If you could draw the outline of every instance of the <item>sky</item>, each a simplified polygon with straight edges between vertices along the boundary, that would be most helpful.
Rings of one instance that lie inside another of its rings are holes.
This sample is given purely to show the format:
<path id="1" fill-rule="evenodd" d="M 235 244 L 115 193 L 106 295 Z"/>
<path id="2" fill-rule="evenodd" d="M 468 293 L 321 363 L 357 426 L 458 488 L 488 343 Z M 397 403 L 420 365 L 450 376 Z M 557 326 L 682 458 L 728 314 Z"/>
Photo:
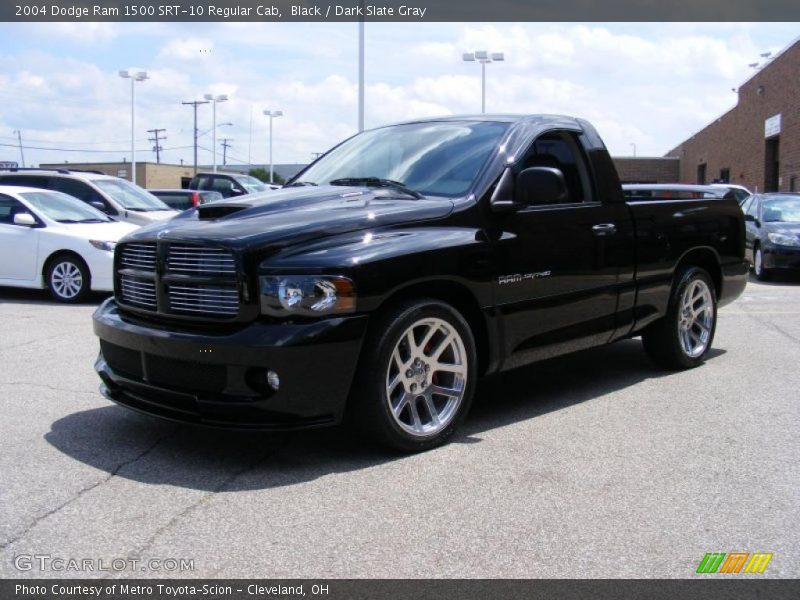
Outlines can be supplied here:
<path id="1" fill-rule="evenodd" d="M 218 140 L 229 137 L 228 164 L 268 163 L 268 121 L 263 109 L 283 110 L 284 116 L 274 120 L 274 163 L 305 163 L 357 131 L 357 23 L 1 23 L 0 28 L 0 160 L 20 161 L 15 131 L 21 131 L 27 167 L 45 162 L 130 161 L 130 81 L 118 77 L 119 69 L 147 70 L 151 79 L 136 85 L 136 160 L 155 160 L 147 129 L 166 129 L 161 162 L 192 164 L 192 109 L 180 102 L 201 99 L 204 93 L 227 94 L 230 101 L 217 105 L 217 124 Z M 487 113 L 559 113 L 587 118 L 596 126 L 612 154 L 646 156 L 660 156 L 736 104 L 735 90 L 754 73 L 751 63 L 765 61 L 759 54 L 779 51 L 797 39 L 798 23 L 626 24 L 596 23 L 367 23 L 366 28 L 366 127 L 421 117 L 480 113 L 480 64 L 463 62 L 461 53 L 476 50 L 505 53 L 506 61 L 487 65 Z M 211 164 L 212 135 L 200 135 L 199 164 Z M 199 106 L 198 127 L 202 133 L 212 128 L 211 105 Z"/>

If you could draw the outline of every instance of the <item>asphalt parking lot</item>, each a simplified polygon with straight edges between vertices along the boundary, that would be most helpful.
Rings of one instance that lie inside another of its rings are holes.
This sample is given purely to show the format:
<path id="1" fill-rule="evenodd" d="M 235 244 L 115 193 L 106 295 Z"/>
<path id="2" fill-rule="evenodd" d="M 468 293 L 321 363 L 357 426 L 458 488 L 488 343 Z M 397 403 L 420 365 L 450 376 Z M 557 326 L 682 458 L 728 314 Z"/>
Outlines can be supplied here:
<path id="1" fill-rule="evenodd" d="M 635 340 L 525 368 L 481 387 L 480 398 L 460 436 L 448 446 L 415 457 L 380 454 L 339 430 L 273 435 L 229 433 L 178 426 L 128 412 L 101 398 L 92 366 L 98 349 L 89 318 L 96 304 L 57 306 L 43 293 L 0 289 L 0 472 L 0 576 L 5 577 L 78 577 L 93 573 L 16 568 L 16 556 L 42 555 L 65 559 L 194 559 L 194 572 L 100 572 L 93 576 L 292 577 L 643 577 L 690 578 L 706 552 L 774 552 L 764 577 L 800 577 L 800 398 L 800 280 L 764 284 L 751 281 L 743 298 L 721 310 L 714 352 L 703 368 L 671 374 L 654 369 Z"/>

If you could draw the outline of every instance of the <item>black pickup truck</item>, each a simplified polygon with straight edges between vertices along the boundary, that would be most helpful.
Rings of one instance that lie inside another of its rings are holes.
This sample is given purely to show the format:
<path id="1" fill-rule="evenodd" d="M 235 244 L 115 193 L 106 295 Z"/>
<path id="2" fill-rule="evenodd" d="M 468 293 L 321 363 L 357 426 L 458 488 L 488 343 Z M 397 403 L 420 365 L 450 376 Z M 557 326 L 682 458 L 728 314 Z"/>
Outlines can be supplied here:
<path id="1" fill-rule="evenodd" d="M 132 409 L 178 421 L 233 428 L 271 430 L 333 425 L 345 420 L 382 442 L 408 452 L 443 444 L 467 414 L 478 378 L 551 357 L 640 335 L 652 360 L 666 368 L 691 368 L 703 362 L 713 341 L 718 307 L 735 299 L 746 286 L 744 218 L 736 202 L 728 198 L 626 201 L 612 160 L 595 130 L 586 120 L 541 115 L 456 117 L 410 122 L 366 131 L 341 143 L 297 175 L 284 189 L 256 196 L 198 206 L 163 224 L 143 228 L 121 240 L 115 252 L 115 295 L 96 310 L 93 326 L 102 347 L 96 365 L 106 397 Z"/>

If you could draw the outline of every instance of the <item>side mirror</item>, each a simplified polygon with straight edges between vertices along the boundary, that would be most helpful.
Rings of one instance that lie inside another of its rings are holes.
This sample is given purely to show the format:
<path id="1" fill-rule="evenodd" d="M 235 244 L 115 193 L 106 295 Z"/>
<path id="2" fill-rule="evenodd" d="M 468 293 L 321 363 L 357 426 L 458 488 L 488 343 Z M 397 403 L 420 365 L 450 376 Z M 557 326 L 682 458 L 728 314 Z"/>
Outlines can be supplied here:
<path id="1" fill-rule="evenodd" d="M 514 191 L 514 202 L 521 205 L 542 205 L 564 203 L 568 196 L 567 189 L 563 173 L 559 169 L 550 167 L 533 167 L 522 170 L 517 176 Z"/>
<path id="2" fill-rule="evenodd" d="M 751 214 L 745 214 L 744 216 L 744 220 L 748 222 L 755 222 L 756 220 L 755 216 Z"/>
<path id="3" fill-rule="evenodd" d="M 106 205 L 101 202 L 98 200 L 91 200 L 93 201 L 89 202 L 89 206 L 91 206 L 95 208 L 101 212 L 107 212 L 106 209 Z"/>
<path id="4" fill-rule="evenodd" d="M 231 189 L 233 193 L 243 195 L 244 193 L 244 189 L 239 187 L 233 186 L 232 185 Z"/>
<path id="5" fill-rule="evenodd" d="M 37 221 L 33 215 L 25 212 L 26 213 L 18 213 L 14 215 L 13 220 L 13 224 L 17 225 L 29 227 L 33 227 L 37 225 Z"/>

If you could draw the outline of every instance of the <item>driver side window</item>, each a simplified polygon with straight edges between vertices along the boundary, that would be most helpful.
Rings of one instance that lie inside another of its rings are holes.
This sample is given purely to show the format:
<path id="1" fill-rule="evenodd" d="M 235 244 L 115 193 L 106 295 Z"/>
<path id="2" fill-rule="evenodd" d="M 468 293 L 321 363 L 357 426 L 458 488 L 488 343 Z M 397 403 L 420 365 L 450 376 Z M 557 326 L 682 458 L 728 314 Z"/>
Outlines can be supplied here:
<path id="1" fill-rule="evenodd" d="M 29 212 L 19 201 L 6 195 L 0 194 L 0 224 L 14 224 L 14 215 L 20 213 Z"/>
<path id="2" fill-rule="evenodd" d="M 536 139 L 526 153 L 521 163 L 521 170 L 533 167 L 552 167 L 560 170 L 564 176 L 568 194 L 565 203 L 575 203 L 590 202 L 592 198 L 592 191 L 588 168 L 580 143 L 576 135 L 570 132 L 559 131 L 546 133 Z"/>

